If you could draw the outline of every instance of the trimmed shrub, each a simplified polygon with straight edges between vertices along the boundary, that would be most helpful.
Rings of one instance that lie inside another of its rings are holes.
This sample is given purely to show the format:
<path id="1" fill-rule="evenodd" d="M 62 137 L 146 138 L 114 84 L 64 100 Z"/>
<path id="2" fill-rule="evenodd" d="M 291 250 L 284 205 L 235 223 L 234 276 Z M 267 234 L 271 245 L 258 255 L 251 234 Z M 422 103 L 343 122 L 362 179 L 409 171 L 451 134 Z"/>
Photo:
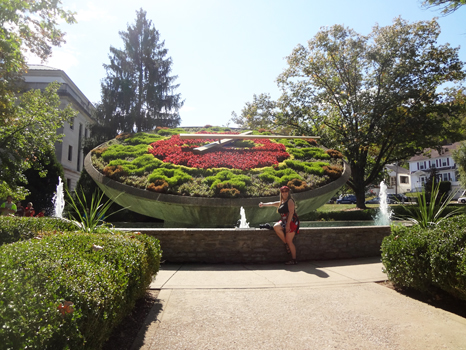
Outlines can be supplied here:
<path id="1" fill-rule="evenodd" d="M 92 150 L 92 154 L 94 154 L 99 157 L 108 150 L 108 147 L 105 147 L 101 148 L 97 148 Z"/>
<path id="2" fill-rule="evenodd" d="M 192 179 L 191 175 L 185 173 L 181 170 L 176 168 L 175 169 L 159 168 L 153 171 L 151 175 L 148 176 L 148 181 L 153 183 L 157 180 L 163 180 L 167 182 L 171 186 L 176 186 L 189 181 Z"/>
<path id="3" fill-rule="evenodd" d="M 222 188 L 219 192 L 219 196 L 225 198 L 231 198 L 238 197 L 240 193 L 240 191 L 235 188 Z"/>
<path id="4" fill-rule="evenodd" d="M 163 137 L 157 134 L 142 133 L 138 133 L 136 134 L 132 134 L 132 136 L 126 139 L 125 142 L 131 145 L 143 144 L 147 144 L 148 145 L 159 140 Z"/>
<path id="5" fill-rule="evenodd" d="M 287 183 L 287 186 L 294 192 L 300 192 L 308 190 L 309 187 L 308 187 L 307 183 L 303 180 L 297 179 L 293 179 Z"/>
<path id="6" fill-rule="evenodd" d="M 391 235 L 384 238 L 381 248 L 382 252 L 382 263 L 389 279 L 395 284 L 399 286 L 414 288 L 426 293 L 431 285 L 430 266 L 428 254 L 428 239 L 425 230 L 417 225 L 412 227 L 398 226 L 392 226 L 392 231 Z"/>
<path id="7" fill-rule="evenodd" d="M 22 217 L 0 216 L 0 245 L 7 244 L 23 240 L 27 240 L 32 238 L 43 232 L 64 231 L 76 231 L 76 226 L 69 222 L 56 218 L 42 217 L 44 218 L 26 217 Z"/>
<path id="8" fill-rule="evenodd" d="M 167 190 L 169 186 L 169 184 L 165 181 L 161 179 L 158 179 L 153 182 L 149 184 L 146 189 L 152 191 L 156 192 L 165 193 Z"/>
<path id="9" fill-rule="evenodd" d="M 341 159 L 343 158 L 343 154 L 340 152 L 336 150 L 332 149 L 329 149 L 325 152 L 332 158 Z"/>
<path id="10" fill-rule="evenodd" d="M 142 155 L 147 153 L 148 149 L 148 144 L 141 144 L 133 146 L 131 145 L 125 145 L 117 144 L 111 146 L 107 148 L 107 151 L 103 152 L 101 156 L 104 160 L 108 162 L 115 159 L 136 158 Z"/>
<path id="11" fill-rule="evenodd" d="M 119 179 L 123 176 L 127 176 L 128 174 L 121 165 L 116 165 L 118 166 L 106 166 L 103 170 L 104 175 L 113 179 Z"/>
<path id="12" fill-rule="evenodd" d="M 460 299 L 466 300 L 466 232 L 464 228 L 466 224 L 466 215 L 458 215 L 444 220 L 431 228 L 425 229 L 418 225 L 410 227 L 392 227 L 392 234 L 384 239 L 382 243 L 382 262 L 390 280 L 400 287 L 411 287 L 425 293 L 432 294 L 439 288 Z"/>
<path id="13" fill-rule="evenodd" d="M 341 175 L 343 170 L 341 167 L 337 166 L 332 166 L 328 165 L 330 166 L 323 166 L 322 168 L 324 172 L 325 175 L 329 176 L 329 178 L 333 180 L 338 179 Z"/>
<path id="14" fill-rule="evenodd" d="M 102 235 L 75 233 L 67 233 L 44 237 L 43 239 L 20 242 L 0 247 L 0 259 L 2 266 L 0 273 L 0 313 L 2 349 L 100 349 L 112 330 L 129 312 L 134 306 L 136 300 L 143 295 L 152 278 L 159 268 L 161 253 L 159 243 L 155 238 L 143 235 L 114 233 Z"/>
<path id="15" fill-rule="evenodd" d="M 296 180 L 299 180 L 304 181 L 304 179 L 298 174 L 291 174 L 289 175 L 285 175 L 280 178 L 278 183 L 280 187 L 281 186 L 288 184 L 288 182 Z"/>

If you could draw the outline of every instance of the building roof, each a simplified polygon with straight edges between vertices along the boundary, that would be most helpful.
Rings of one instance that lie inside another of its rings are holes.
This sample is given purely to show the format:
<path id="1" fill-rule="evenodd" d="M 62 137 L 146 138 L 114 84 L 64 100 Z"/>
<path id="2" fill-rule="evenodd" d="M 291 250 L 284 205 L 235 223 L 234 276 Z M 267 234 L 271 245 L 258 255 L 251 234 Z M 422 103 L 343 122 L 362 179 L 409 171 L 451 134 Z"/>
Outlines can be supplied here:
<path id="1" fill-rule="evenodd" d="M 40 64 L 29 64 L 27 70 L 23 75 L 24 80 L 28 88 L 37 89 L 44 89 L 50 82 L 56 81 L 61 84 L 58 93 L 60 96 L 65 95 L 73 99 L 78 107 L 79 105 L 87 115 L 89 119 L 94 108 L 93 105 L 84 94 L 64 71 L 60 69 Z"/>
<path id="2" fill-rule="evenodd" d="M 399 174 L 408 174 L 410 173 L 409 170 L 399 166 L 397 166 L 393 164 L 388 164 L 384 166 L 389 170 L 393 172 L 397 172 Z"/>
<path id="3" fill-rule="evenodd" d="M 46 70 L 57 71 L 61 71 L 61 69 L 56 68 L 44 65 L 38 64 L 28 64 L 28 68 L 32 70 Z"/>
<path id="4" fill-rule="evenodd" d="M 431 149 L 425 149 L 422 154 L 417 155 L 409 159 L 409 162 L 413 162 L 438 158 L 444 157 L 448 157 L 452 156 L 454 150 L 455 151 L 460 146 L 462 142 L 455 142 L 457 143 L 449 144 L 442 146 L 442 150 L 440 154 L 437 150 Z"/>

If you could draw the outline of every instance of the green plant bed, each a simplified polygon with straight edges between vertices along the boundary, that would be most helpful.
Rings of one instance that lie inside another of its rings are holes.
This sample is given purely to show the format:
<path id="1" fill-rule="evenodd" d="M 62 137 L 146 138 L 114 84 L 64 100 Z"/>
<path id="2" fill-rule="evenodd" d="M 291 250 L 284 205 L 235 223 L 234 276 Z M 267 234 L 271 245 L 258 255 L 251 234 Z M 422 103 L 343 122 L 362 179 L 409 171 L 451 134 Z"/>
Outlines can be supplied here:
<path id="1" fill-rule="evenodd" d="M 132 309 L 137 299 L 144 295 L 146 289 L 159 268 L 161 252 L 158 240 L 144 235 L 115 233 L 111 234 L 88 234 L 76 233 L 44 234 L 41 239 L 36 239 L 0 246 L 0 259 L 2 266 L 0 273 L 0 336 L 2 349 L 100 349 L 112 330 Z"/>
<path id="2" fill-rule="evenodd" d="M 339 152 L 331 152 L 317 146 L 315 140 L 291 139 L 269 140 L 240 140 L 219 148 L 215 148 L 198 156 L 192 148 L 202 146 L 213 140 L 180 140 L 178 133 L 193 133 L 194 130 L 178 129 L 160 129 L 157 134 L 124 134 L 95 149 L 86 156 L 85 168 L 106 195 L 120 205 L 141 214 L 158 218 L 173 225 L 188 226 L 222 227 L 234 225 L 239 218 L 239 208 L 243 206 L 250 221 L 257 223 L 270 221 L 276 216 L 275 212 L 265 208 L 259 211 L 257 207 L 259 202 L 278 200 L 279 188 L 284 185 L 289 186 L 295 194 L 298 205 L 298 214 L 305 214 L 323 205 L 349 179 L 350 173 Z M 220 128 L 211 128 L 197 132 L 225 132 Z M 137 144 L 136 139 L 146 142 L 150 139 L 152 143 Z M 123 196 L 116 198 L 123 191 Z"/>

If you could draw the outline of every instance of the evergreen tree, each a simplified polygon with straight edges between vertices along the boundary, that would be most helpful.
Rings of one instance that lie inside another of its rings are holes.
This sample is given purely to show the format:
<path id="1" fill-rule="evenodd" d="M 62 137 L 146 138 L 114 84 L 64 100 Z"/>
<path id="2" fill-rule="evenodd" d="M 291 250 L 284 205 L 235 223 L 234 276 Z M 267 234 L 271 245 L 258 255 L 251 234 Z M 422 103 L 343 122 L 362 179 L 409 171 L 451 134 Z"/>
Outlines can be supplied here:
<path id="1" fill-rule="evenodd" d="M 157 126 L 170 127 L 175 127 L 179 125 L 181 120 L 178 111 L 183 105 L 180 94 L 173 93 L 180 86 L 173 83 L 178 76 L 171 76 L 172 62 L 171 57 L 166 57 L 168 51 L 164 46 L 164 41 L 160 41 L 160 36 L 150 20 L 147 20 L 145 11 L 141 9 L 137 13 L 135 25 L 128 25 L 127 31 L 119 33 L 125 47 L 121 50 L 110 46 L 109 64 L 104 64 L 107 75 L 101 86 L 101 95 L 102 101 L 97 110 L 98 125 L 103 125 L 110 129 L 111 133 L 151 131 Z"/>

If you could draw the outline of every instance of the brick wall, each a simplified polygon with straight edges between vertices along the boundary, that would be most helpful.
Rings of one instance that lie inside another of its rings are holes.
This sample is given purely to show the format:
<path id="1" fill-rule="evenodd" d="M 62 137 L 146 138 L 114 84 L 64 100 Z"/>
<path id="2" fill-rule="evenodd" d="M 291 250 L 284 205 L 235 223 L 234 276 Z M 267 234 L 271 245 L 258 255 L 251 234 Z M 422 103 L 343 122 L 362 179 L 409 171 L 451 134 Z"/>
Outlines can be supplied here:
<path id="1" fill-rule="evenodd" d="M 256 229 L 182 229 L 164 228 L 162 229 L 124 229 L 131 231 L 137 231 L 154 236 L 160 240 L 163 252 L 162 260 L 179 263 L 187 262 L 192 263 L 269 263 L 286 261 L 290 257 L 286 252 L 283 244 L 272 230 Z M 302 261 L 307 260 L 339 259 L 348 258 L 379 256 L 382 239 L 390 233 L 390 226 L 370 226 L 366 227 L 305 228 L 301 228 L 300 233 L 295 239 L 295 244 L 297 248 L 297 259 Z"/>

